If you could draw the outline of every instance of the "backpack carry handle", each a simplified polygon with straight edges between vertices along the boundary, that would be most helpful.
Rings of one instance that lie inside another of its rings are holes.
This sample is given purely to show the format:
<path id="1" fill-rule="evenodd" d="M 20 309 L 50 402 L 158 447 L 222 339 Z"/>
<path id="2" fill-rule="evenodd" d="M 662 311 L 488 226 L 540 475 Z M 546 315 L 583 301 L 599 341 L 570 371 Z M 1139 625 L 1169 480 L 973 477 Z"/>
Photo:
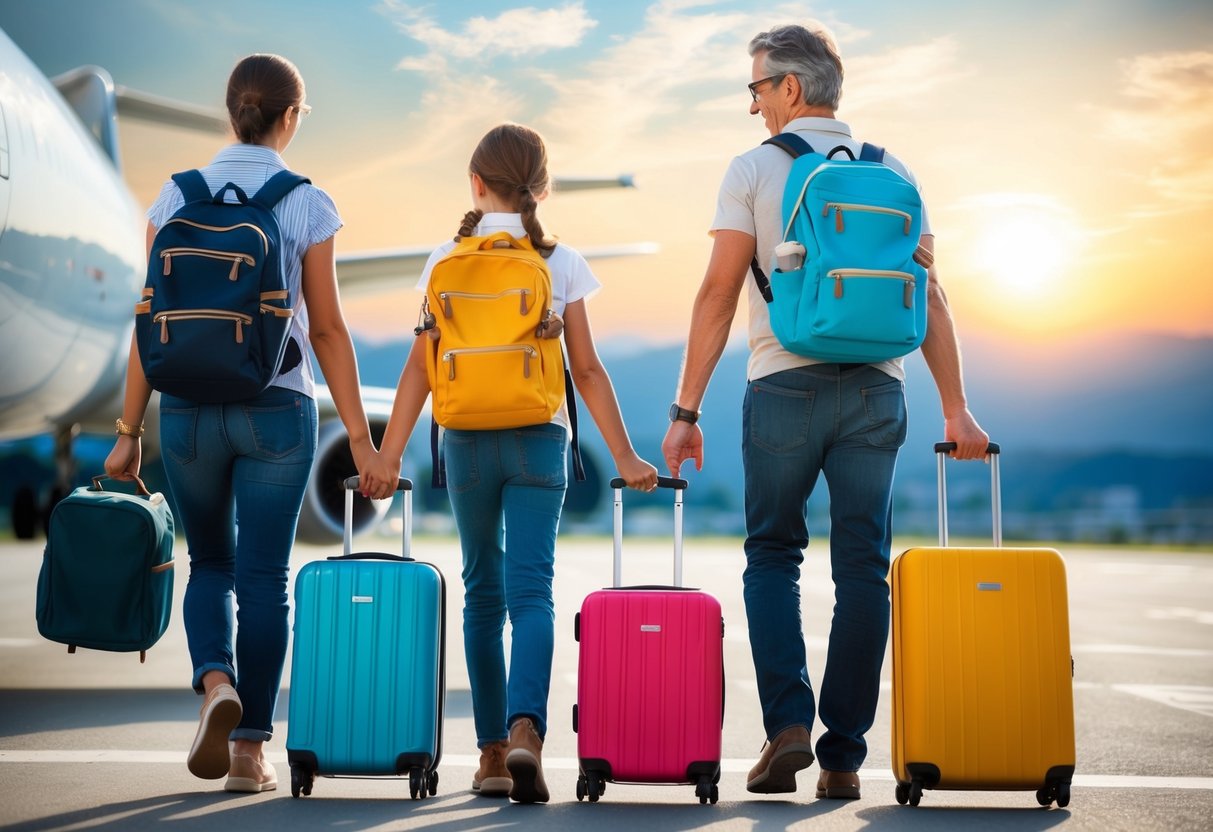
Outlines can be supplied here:
<path id="1" fill-rule="evenodd" d="M 412 560 L 410 552 L 412 529 L 412 481 L 406 478 L 398 478 L 396 492 L 404 492 L 403 511 L 403 526 L 402 557 L 384 556 L 380 559 L 393 559 Z M 352 476 L 343 481 L 345 492 L 345 512 L 343 528 L 343 557 L 350 558 L 352 550 L 353 492 L 359 488 L 360 480 L 359 476 Z"/>
<path id="2" fill-rule="evenodd" d="M 674 489 L 674 550 L 673 585 L 680 588 L 683 586 L 682 575 L 683 526 L 683 493 L 688 486 L 688 481 L 684 479 L 658 476 L 658 488 Z M 613 581 L 612 586 L 617 588 L 622 585 L 622 493 L 626 483 L 622 477 L 613 477 L 609 483 L 614 492 L 613 529 Z"/>
<path id="3" fill-rule="evenodd" d="M 948 541 L 948 524 L 945 463 L 948 452 L 956 450 L 957 446 L 956 442 L 940 442 L 933 445 L 937 456 L 938 510 L 939 545 L 946 548 Z M 991 487 L 993 534 L 994 546 L 1002 546 L 1001 490 L 999 462 L 1000 456 L 1000 445 L 992 442 L 987 445 L 987 452 L 990 456 L 991 474 Z"/>
<path id="4" fill-rule="evenodd" d="M 249 198 L 244 190 L 232 182 L 228 182 L 216 192 L 212 200 L 216 204 L 222 204 L 226 202 L 225 196 L 226 192 L 230 190 L 233 192 L 240 204 L 245 205 L 249 204 Z"/>
<path id="5" fill-rule="evenodd" d="M 488 250 L 494 248 L 503 248 L 507 246 L 499 244 L 505 243 L 512 248 L 520 250 L 525 250 L 529 248 L 507 231 L 501 231 L 485 237 L 479 244 L 478 248 L 482 250 Z"/>
<path id="6" fill-rule="evenodd" d="M 139 495 L 150 497 L 151 493 L 142 480 L 137 475 L 131 474 L 129 475 L 136 485 L 136 490 Z M 91 490 L 96 491 L 105 491 L 101 484 L 101 480 L 112 479 L 117 481 L 117 478 L 104 474 L 91 477 L 93 485 Z"/>

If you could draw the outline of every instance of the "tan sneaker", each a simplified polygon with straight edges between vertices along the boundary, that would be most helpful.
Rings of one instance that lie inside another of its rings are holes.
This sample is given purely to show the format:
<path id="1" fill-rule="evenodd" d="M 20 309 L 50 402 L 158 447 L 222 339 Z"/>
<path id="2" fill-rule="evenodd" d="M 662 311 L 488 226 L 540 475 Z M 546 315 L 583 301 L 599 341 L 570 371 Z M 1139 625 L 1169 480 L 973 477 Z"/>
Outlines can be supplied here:
<path id="1" fill-rule="evenodd" d="M 544 778 L 541 763 L 542 741 L 531 719 L 520 716 L 511 727 L 505 764 L 512 779 L 509 798 L 521 803 L 549 802 L 549 793 Z"/>
<path id="2" fill-rule="evenodd" d="M 746 788 L 750 793 L 788 793 L 796 791 L 796 772 L 812 765 L 815 759 L 812 749 L 811 736 L 804 726 L 797 725 L 786 728 L 772 740 L 766 743 L 759 761 L 748 774 Z"/>
<path id="3" fill-rule="evenodd" d="M 510 772 L 506 767 L 505 758 L 510 744 L 504 740 L 489 743 L 481 748 L 480 766 L 473 776 L 472 791 L 484 796 L 505 796 L 509 794 L 513 783 Z"/>
<path id="4" fill-rule="evenodd" d="M 277 789 L 277 777 L 275 769 L 263 757 L 259 759 L 249 754 L 238 754 L 231 757 L 229 776 L 224 787 L 226 791 L 254 793 Z"/>
<path id="5" fill-rule="evenodd" d="M 242 705 L 234 688 L 227 684 L 219 684 L 205 697 L 200 713 L 200 721 L 196 736 L 187 758 L 187 767 L 192 774 L 203 779 L 219 779 L 228 773 L 230 761 L 228 740 L 230 734 L 238 725 L 242 716 Z"/>
<path id="6" fill-rule="evenodd" d="M 817 783 L 816 798 L 845 799 L 860 799 L 860 781 L 857 772 L 842 772 L 827 770 L 822 768 Z"/>

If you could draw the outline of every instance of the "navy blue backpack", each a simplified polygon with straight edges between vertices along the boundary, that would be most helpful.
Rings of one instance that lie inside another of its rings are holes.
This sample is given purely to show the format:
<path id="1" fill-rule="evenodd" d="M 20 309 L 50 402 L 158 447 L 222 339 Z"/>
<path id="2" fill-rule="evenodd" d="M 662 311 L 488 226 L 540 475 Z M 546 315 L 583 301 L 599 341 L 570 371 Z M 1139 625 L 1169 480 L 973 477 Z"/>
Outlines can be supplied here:
<path id="1" fill-rule="evenodd" d="M 186 202 L 158 231 L 153 241 L 145 287 L 136 309 L 136 338 L 143 370 L 152 389 L 201 403 L 246 400 L 266 389 L 276 376 L 298 364 L 302 357 L 298 343 L 288 350 L 293 312 L 281 258 L 281 233 L 272 209 L 292 189 L 311 180 L 287 170 L 275 174 L 251 197 L 230 181 L 214 196 L 198 169 L 172 175 Z M 230 190 L 238 201 L 228 203 L 224 197 Z"/>

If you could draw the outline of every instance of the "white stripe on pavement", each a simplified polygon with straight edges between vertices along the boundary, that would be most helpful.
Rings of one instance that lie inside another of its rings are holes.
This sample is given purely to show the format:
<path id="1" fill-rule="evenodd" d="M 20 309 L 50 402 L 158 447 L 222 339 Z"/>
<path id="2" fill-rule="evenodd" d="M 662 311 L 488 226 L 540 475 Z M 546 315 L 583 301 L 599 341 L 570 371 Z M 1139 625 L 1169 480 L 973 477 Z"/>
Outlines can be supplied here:
<path id="1" fill-rule="evenodd" d="M 10 750 L 0 750 L 0 763 L 33 764 L 37 763 L 66 764 L 113 763 L 128 764 L 168 764 L 185 765 L 186 753 L 174 751 L 144 751 L 109 749 L 69 751 L 65 750 Z M 1123 775 L 1077 775 L 1073 779 L 1073 787 L 1095 788 L 1213 790 L 1213 777 L 1178 777 Z M 446 767 L 474 769 L 479 765 L 479 755 L 457 754 L 443 754 L 438 769 Z M 555 770 L 574 771 L 579 767 L 575 758 L 545 758 L 543 767 Z M 753 760 L 724 759 L 721 764 L 723 773 L 747 773 L 753 764 Z M 866 780 L 891 782 L 895 779 L 891 771 L 884 770 L 861 770 L 859 775 Z M 273 751 L 266 754 L 271 763 L 285 765 L 287 760 L 285 751 Z"/>

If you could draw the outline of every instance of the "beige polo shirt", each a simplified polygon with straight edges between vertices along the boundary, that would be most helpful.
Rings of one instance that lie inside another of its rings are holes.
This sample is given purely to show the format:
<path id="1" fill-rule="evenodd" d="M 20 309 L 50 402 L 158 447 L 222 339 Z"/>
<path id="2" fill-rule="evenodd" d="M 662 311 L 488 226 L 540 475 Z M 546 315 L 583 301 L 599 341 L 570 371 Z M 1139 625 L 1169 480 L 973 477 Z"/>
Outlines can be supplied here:
<path id="1" fill-rule="evenodd" d="M 782 236 L 782 194 L 793 159 L 783 149 L 769 145 L 760 145 L 732 159 L 720 187 L 715 217 L 709 233 L 724 230 L 741 231 L 756 238 L 757 261 L 769 275 L 774 248 Z M 748 344 L 751 351 L 746 375 L 750 381 L 785 370 L 821 362 L 788 352 L 778 341 L 771 328 L 767 306 L 752 276 L 748 274 L 744 291 L 748 302 Z M 793 120 L 784 128 L 784 132 L 795 132 L 808 142 L 813 149 L 824 154 L 841 145 L 849 148 L 858 157 L 863 142 L 853 139 L 848 124 L 835 119 L 807 117 Z M 904 381 L 903 359 L 899 358 L 872 365 L 891 376 Z M 918 183 L 912 172 L 891 153 L 886 153 L 883 161 L 917 187 Z M 925 206 L 921 234 L 932 234 Z"/>

